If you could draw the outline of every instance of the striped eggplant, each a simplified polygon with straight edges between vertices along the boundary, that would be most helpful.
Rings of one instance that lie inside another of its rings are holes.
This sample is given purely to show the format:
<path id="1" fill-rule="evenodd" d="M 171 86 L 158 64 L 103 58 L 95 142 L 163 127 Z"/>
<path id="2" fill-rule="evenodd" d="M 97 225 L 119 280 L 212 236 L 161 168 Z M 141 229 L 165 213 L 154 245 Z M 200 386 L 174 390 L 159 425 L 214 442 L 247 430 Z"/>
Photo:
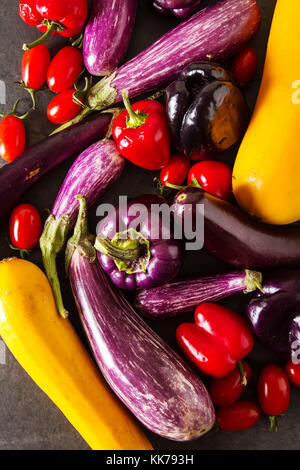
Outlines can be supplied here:
<path id="1" fill-rule="evenodd" d="M 192 279 L 173 281 L 159 287 L 148 289 L 142 289 L 137 295 L 135 301 L 135 308 L 145 317 L 151 319 L 158 319 L 172 317 L 193 311 L 201 303 L 218 301 L 231 295 L 242 292 L 249 293 L 261 288 L 262 276 L 259 272 L 247 270 L 242 270 L 233 272 Z"/>
<path id="2" fill-rule="evenodd" d="M 79 124 L 72 128 L 65 131 L 59 135 L 48 137 L 25 151 L 24 153 L 11 163 L 4 166 L 0 169 L 0 194 L 2 202 L 0 212 L 0 222 L 3 221 L 27 189 L 32 186 L 51 170 L 61 163 L 68 159 L 77 155 L 90 145 L 106 135 L 111 121 L 111 114 L 101 114 L 85 122 Z"/>
<path id="3" fill-rule="evenodd" d="M 94 109 L 101 110 L 122 100 L 121 92 L 127 90 L 131 98 L 147 93 L 165 86 L 177 78 L 181 71 L 188 65 L 194 62 L 207 60 L 208 55 L 215 61 L 221 61 L 234 55 L 245 46 L 259 28 L 261 15 L 256 0 L 222 0 L 217 3 L 198 12 L 162 37 L 152 45 L 108 76 L 96 83 L 89 91 L 86 98 L 87 107 L 80 112 L 74 119 L 58 128 L 57 132 L 83 119 Z"/>
<path id="4" fill-rule="evenodd" d="M 146 324 L 133 309 L 121 292 L 111 284 L 96 259 L 96 254 L 89 240 L 86 217 L 86 207 L 84 198 L 79 197 L 81 206 L 79 217 L 67 249 L 69 261 L 69 278 L 81 321 L 96 361 L 105 379 L 116 394 L 135 416 L 151 431 L 165 438 L 177 441 L 186 441 L 198 438 L 206 433 L 213 427 L 215 420 L 214 409 L 208 393 L 198 375 L 158 336 Z"/>
<path id="5" fill-rule="evenodd" d="M 97 202 L 102 193 L 119 178 L 123 171 L 125 163 L 125 159 L 119 154 L 115 142 L 109 139 L 106 139 L 94 144 L 80 154 L 71 167 L 65 179 L 57 197 L 50 215 L 46 221 L 43 233 L 40 240 L 40 246 L 42 253 L 44 266 L 53 291 L 59 312 L 63 317 L 67 317 L 68 313 L 64 307 L 58 277 L 56 266 L 56 257 L 63 248 L 67 239 L 68 233 L 73 226 L 78 214 L 78 202 L 75 198 L 76 194 L 81 194 L 85 196 L 90 207 Z"/>
<path id="6" fill-rule="evenodd" d="M 104 76 L 110 74 L 117 68 L 127 49 L 132 32 L 135 20 L 137 8 L 137 0 L 124 0 L 120 1 L 110 0 L 93 0 L 89 18 L 84 32 L 83 51 L 83 57 L 86 69 L 93 75 L 98 76 Z"/>

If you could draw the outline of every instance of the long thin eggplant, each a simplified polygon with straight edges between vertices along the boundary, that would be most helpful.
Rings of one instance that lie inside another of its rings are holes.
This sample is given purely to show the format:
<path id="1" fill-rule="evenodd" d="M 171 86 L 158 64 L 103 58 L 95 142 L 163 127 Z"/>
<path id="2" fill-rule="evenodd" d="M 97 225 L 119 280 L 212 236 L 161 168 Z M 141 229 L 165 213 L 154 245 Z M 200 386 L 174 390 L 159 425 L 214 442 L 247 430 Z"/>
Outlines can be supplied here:
<path id="1" fill-rule="evenodd" d="M 191 218 L 195 220 L 195 213 L 199 204 L 204 206 L 204 250 L 222 261 L 239 268 L 264 270 L 285 267 L 294 267 L 300 265 L 300 226 L 274 226 L 265 224 L 255 219 L 230 202 L 215 197 L 197 188 L 189 187 L 179 192 L 176 196 L 174 202 L 174 218 L 181 223 L 184 212 L 191 213 Z"/>
<path id="2" fill-rule="evenodd" d="M 135 301 L 135 308 L 145 317 L 151 319 L 158 319 L 172 317 L 193 311 L 199 304 L 206 302 L 211 302 L 219 300 L 240 292 L 248 293 L 261 288 L 262 276 L 260 272 L 245 270 L 241 271 L 215 275 L 207 277 L 170 282 L 161 287 L 141 290 L 137 295 Z"/>
<path id="3" fill-rule="evenodd" d="M 200 437 L 213 427 L 215 420 L 214 408 L 208 393 L 201 380 L 179 356 L 158 336 L 150 329 L 133 309 L 121 292 L 110 284 L 104 272 L 96 261 L 96 254 L 89 240 L 86 218 L 86 208 L 84 198 L 80 197 L 81 208 L 73 236 L 68 246 L 70 259 L 69 276 L 72 289 L 82 323 L 97 363 L 105 379 L 116 394 L 129 409 L 147 428 L 163 437 L 178 441 L 186 441 Z"/>
<path id="4" fill-rule="evenodd" d="M 91 206 L 97 201 L 103 192 L 115 182 L 119 178 L 123 171 L 125 163 L 125 159 L 121 156 L 114 141 L 107 139 L 101 141 L 92 145 L 79 155 L 71 167 L 65 179 L 54 204 L 52 211 L 45 224 L 44 230 L 40 240 L 40 245 L 43 257 L 44 266 L 54 294 L 58 310 L 63 317 L 67 317 L 68 313 L 64 307 L 58 277 L 56 265 L 56 257 L 63 248 L 67 239 L 68 233 L 72 228 L 77 217 L 79 206 L 78 202 L 75 198 L 76 194 L 81 194 L 86 197 L 88 205 Z"/>
<path id="5" fill-rule="evenodd" d="M 86 103 L 88 107 L 82 110 L 77 117 L 58 128 L 57 132 L 83 119 L 94 109 L 101 110 L 122 100 L 122 91 L 127 90 L 130 98 L 144 94 L 163 87 L 176 79 L 181 71 L 190 63 L 207 60 L 207 56 L 212 57 L 214 61 L 221 61 L 234 55 L 245 46 L 259 28 L 261 16 L 256 0 L 223 0 L 213 5 L 201 10 L 166 34 L 144 51 L 93 86 L 89 91 L 86 98 Z"/>
<path id="6" fill-rule="evenodd" d="M 61 163 L 81 152 L 91 144 L 105 136 L 108 130 L 111 120 L 111 114 L 102 114 L 77 125 L 70 129 L 66 130 L 61 134 L 49 137 L 38 143 L 27 150 L 17 159 L 1 168 L 0 173 L 0 195 L 2 202 L 0 212 L 0 222 L 4 220 L 26 190 L 32 186 L 51 170 Z"/>
<path id="7" fill-rule="evenodd" d="M 137 8 L 137 0 L 124 0 L 120 1 L 110 0 L 93 0 L 89 18 L 84 32 L 83 51 L 83 57 L 86 69 L 93 75 L 98 76 L 104 76 L 110 74 L 117 68 L 127 49 L 132 32 L 135 20 Z"/>

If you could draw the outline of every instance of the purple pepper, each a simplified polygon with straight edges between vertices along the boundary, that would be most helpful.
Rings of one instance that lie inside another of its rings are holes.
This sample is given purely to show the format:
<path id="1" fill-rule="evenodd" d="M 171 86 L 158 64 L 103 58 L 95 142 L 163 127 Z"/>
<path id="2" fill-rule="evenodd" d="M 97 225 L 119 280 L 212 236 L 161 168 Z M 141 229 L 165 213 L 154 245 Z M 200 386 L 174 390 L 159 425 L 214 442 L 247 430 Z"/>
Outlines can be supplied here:
<path id="1" fill-rule="evenodd" d="M 153 195 L 145 195 L 130 203 L 124 211 L 117 208 L 109 214 L 100 224 L 95 246 L 98 251 L 98 259 L 103 268 L 109 275 L 113 283 L 120 288 L 130 290 L 155 287 L 159 286 L 171 280 L 179 273 L 183 260 L 183 251 L 182 242 L 173 238 L 172 230 L 163 225 L 162 216 L 159 214 L 159 226 L 151 225 L 151 208 L 153 204 L 158 205 L 166 202 L 163 198 Z M 139 225 L 135 231 L 134 223 L 136 219 L 136 214 L 131 215 L 135 204 L 143 204 L 145 210 L 139 218 Z M 163 239 L 164 231 L 169 230 L 170 239 Z M 119 227 L 121 222 L 124 227 Z"/>
<path id="2" fill-rule="evenodd" d="M 45 224 L 44 230 L 40 240 L 40 245 L 43 257 L 44 266 L 50 283 L 52 287 L 59 313 L 64 317 L 68 317 L 68 313 L 64 307 L 56 267 L 56 256 L 63 249 L 69 232 L 72 228 L 77 217 L 79 206 L 78 202 L 74 197 L 79 194 L 86 196 L 88 205 L 91 206 L 97 201 L 103 192 L 115 182 L 119 178 L 123 171 L 125 163 L 125 159 L 119 153 L 113 140 L 105 139 L 92 145 L 79 155 L 71 167 L 60 190 L 53 207 L 52 211 Z"/>
<path id="3" fill-rule="evenodd" d="M 252 299 L 249 304 L 247 310 L 247 316 L 258 338 L 271 350 L 285 359 L 293 360 L 293 354 L 300 354 L 300 270 L 294 269 L 281 269 L 266 275 L 263 286 L 264 294 L 257 293 L 256 298 Z"/>

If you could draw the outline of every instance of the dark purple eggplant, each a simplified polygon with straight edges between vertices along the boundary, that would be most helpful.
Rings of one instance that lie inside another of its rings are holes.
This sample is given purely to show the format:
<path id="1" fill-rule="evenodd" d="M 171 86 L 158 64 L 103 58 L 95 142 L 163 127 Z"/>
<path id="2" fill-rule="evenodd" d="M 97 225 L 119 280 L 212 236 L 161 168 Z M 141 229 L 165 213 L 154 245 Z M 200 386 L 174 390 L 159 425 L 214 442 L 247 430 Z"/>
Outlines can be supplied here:
<path id="1" fill-rule="evenodd" d="M 137 0 L 124 0 L 120 1 L 110 0 L 93 0 L 89 18 L 84 32 L 83 51 L 83 57 L 86 69 L 93 75 L 102 76 L 110 74 L 117 68 L 127 49 L 132 32 L 135 20 L 137 8 Z"/>
<path id="2" fill-rule="evenodd" d="M 239 268 L 260 270 L 300 266 L 300 226 L 272 226 L 261 222 L 253 218 L 231 202 L 220 199 L 194 187 L 189 187 L 176 194 L 173 207 L 175 220 L 181 223 L 184 212 L 190 213 L 194 223 L 197 205 L 204 205 L 204 250 L 222 261 Z"/>
<path id="3" fill-rule="evenodd" d="M 255 294 L 258 297 L 271 295 L 277 292 L 285 291 L 291 293 L 300 294 L 300 269 L 279 269 L 270 271 L 265 273 L 263 278 L 264 280 L 263 285 L 263 289 Z"/>
<path id="4" fill-rule="evenodd" d="M 147 428 L 165 438 L 180 441 L 187 441 L 200 437 L 213 427 L 215 420 L 214 409 L 208 393 L 198 375 L 192 371 L 186 363 L 150 329 L 133 309 L 121 292 L 111 284 L 96 259 L 96 253 L 88 235 L 86 205 L 84 198 L 79 197 L 81 206 L 78 220 L 73 235 L 68 245 L 67 256 L 70 260 L 69 277 L 80 318 L 96 361 L 106 381 L 120 399 L 129 409 Z"/>
<path id="5" fill-rule="evenodd" d="M 32 186 L 51 170 L 64 161 L 78 154 L 90 145 L 105 136 L 108 130 L 111 120 L 111 114 L 102 114 L 77 125 L 71 129 L 65 131 L 59 135 L 49 137 L 33 146 L 27 150 L 17 159 L 1 168 L 0 173 L 0 197 L 3 202 L 1 206 L 0 215 L 0 222 L 3 221 L 27 189 Z"/>
<path id="6" fill-rule="evenodd" d="M 163 198 L 155 195 L 144 195 L 131 202 L 127 206 L 125 210 L 120 210 L 120 207 L 108 214 L 100 223 L 95 248 L 99 251 L 98 258 L 102 267 L 116 286 L 122 289 L 134 290 L 141 288 L 149 288 L 159 286 L 173 279 L 179 273 L 183 260 L 183 248 L 181 240 L 175 240 L 171 229 L 165 222 L 160 212 L 154 222 L 152 216 L 156 207 L 167 203 Z M 137 215 L 133 206 L 139 207 L 142 205 L 145 210 L 139 214 L 138 229 L 135 224 Z"/>
<path id="7" fill-rule="evenodd" d="M 202 303 L 220 300 L 236 293 L 242 292 L 247 293 L 252 292 L 261 287 L 262 277 L 261 273 L 247 270 L 243 271 L 234 272 L 193 279 L 188 279 L 180 281 L 174 281 L 157 288 L 145 289 L 141 290 L 137 295 L 135 301 L 135 308 L 145 317 L 151 319 L 159 319 L 177 316 L 192 311 Z"/>
<path id="8" fill-rule="evenodd" d="M 159 12 L 164 14 L 171 13 L 180 18 L 184 19 L 190 16 L 195 12 L 196 12 L 203 0 L 182 0 L 178 2 L 170 0 L 147 0 L 152 3 L 155 9 Z M 174 5 L 171 7 L 168 5 Z"/>
<path id="9" fill-rule="evenodd" d="M 93 86 L 89 91 L 86 97 L 86 103 L 89 108 L 84 109 L 77 117 L 60 127 L 59 131 L 85 118 L 92 109 L 101 110 L 122 100 L 122 91 L 127 90 L 130 98 L 164 87 L 177 78 L 180 73 L 191 63 L 206 60 L 208 55 L 217 61 L 232 57 L 241 50 L 258 30 L 260 23 L 261 15 L 256 0 L 223 0 L 218 3 L 201 10 L 169 32 L 144 51 Z"/>
<path id="10" fill-rule="evenodd" d="M 88 204 L 90 206 L 97 202 L 102 193 L 119 178 L 123 171 L 125 163 L 125 159 L 121 156 L 114 141 L 107 139 L 101 141 L 92 145 L 79 155 L 71 167 L 65 179 L 54 204 L 52 211 L 45 224 L 44 230 L 40 240 L 40 246 L 42 253 L 44 266 L 55 297 L 58 310 L 61 315 L 65 318 L 69 315 L 63 304 L 56 266 L 56 257 L 63 248 L 67 239 L 68 233 L 72 228 L 78 214 L 79 205 L 75 197 L 78 193 L 85 196 Z"/>

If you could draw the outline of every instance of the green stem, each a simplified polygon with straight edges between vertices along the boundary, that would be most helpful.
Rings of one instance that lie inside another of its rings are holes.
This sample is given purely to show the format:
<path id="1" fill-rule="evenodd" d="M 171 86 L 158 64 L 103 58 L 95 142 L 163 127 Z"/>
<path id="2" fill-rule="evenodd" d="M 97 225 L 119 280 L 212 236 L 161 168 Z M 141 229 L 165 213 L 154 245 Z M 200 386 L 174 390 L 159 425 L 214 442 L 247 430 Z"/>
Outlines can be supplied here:
<path id="1" fill-rule="evenodd" d="M 243 293 L 249 293 L 254 291 L 257 289 L 264 293 L 264 291 L 262 287 L 262 282 L 263 278 L 262 277 L 262 273 L 255 271 L 249 270 L 245 270 L 246 275 L 244 281 L 246 288 Z"/>
<path id="2" fill-rule="evenodd" d="M 9 246 L 12 250 L 17 251 L 20 253 L 20 257 L 23 259 L 25 258 L 25 254 L 27 257 L 31 252 L 33 250 L 25 249 L 21 249 L 16 247 L 11 244 L 9 244 Z"/>
<path id="3" fill-rule="evenodd" d="M 127 128 L 131 128 L 136 129 L 144 124 L 149 116 L 149 114 L 144 113 L 139 110 L 135 111 L 133 111 L 129 98 L 127 90 L 123 90 L 125 91 L 122 91 L 122 96 L 124 104 L 124 105 L 129 115 L 128 117 L 127 115 L 126 122 Z"/>
<path id="4" fill-rule="evenodd" d="M 241 385 L 242 385 L 246 387 L 247 385 L 247 380 L 242 363 L 239 359 L 239 361 L 237 363 L 240 373 L 241 377 L 241 383 L 240 381 Z"/>
<path id="5" fill-rule="evenodd" d="M 56 220 L 52 213 L 48 218 L 45 224 L 44 230 L 40 239 L 40 246 L 42 254 L 44 267 L 49 281 L 52 288 L 59 314 L 64 318 L 68 318 L 68 312 L 65 308 L 63 302 L 59 279 L 58 276 L 56 262 L 56 258 L 58 254 L 64 247 L 68 235 L 70 219 L 68 215 L 63 215 Z"/>
<path id="6" fill-rule="evenodd" d="M 133 261 L 138 259 L 141 255 L 141 246 L 137 240 L 129 240 L 131 241 L 124 240 L 125 243 L 129 244 L 133 247 L 129 248 L 123 248 L 118 246 L 111 241 L 107 238 L 103 238 L 97 237 L 96 239 L 95 246 L 96 250 L 109 257 L 117 261 Z"/>
<path id="7" fill-rule="evenodd" d="M 39 38 L 31 43 L 23 44 L 23 49 L 24 51 L 29 50 L 39 45 L 45 41 L 53 32 L 58 31 L 62 31 L 64 30 L 64 26 L 57 22 L 45 20 L 42 24 L 46 26 L 47 26 L 47 31 Z"/>

